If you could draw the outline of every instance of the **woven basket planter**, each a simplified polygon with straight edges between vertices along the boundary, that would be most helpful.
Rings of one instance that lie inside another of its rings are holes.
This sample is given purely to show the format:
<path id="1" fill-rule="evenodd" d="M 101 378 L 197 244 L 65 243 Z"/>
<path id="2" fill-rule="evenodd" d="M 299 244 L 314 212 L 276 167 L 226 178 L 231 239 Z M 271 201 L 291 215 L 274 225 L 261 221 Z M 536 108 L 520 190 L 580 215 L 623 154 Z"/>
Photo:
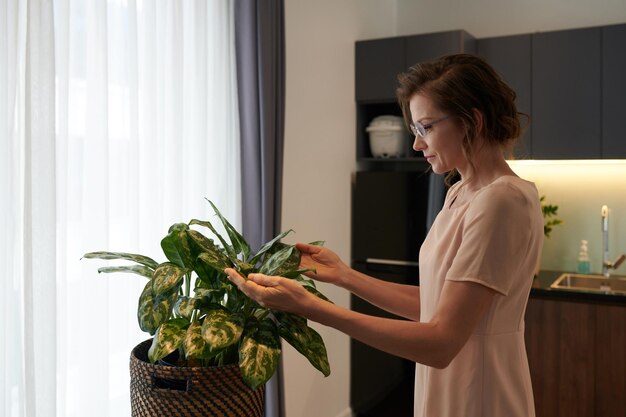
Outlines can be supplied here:
<path id="1" fill-rule="evenodd" d="M 185 367 L 167 366 L 150 363 L 147 355 L 152 339 L 141 343 L 132 350 L 130 363 L 131 385 L 130 384 L 132 417 L 206 417 L 210 416 L 223 417 L 259 417 L 263 416 L 264 396 L 264 386 L 252 391 L 244 382 L 237 364 L 220 367 Z"/>

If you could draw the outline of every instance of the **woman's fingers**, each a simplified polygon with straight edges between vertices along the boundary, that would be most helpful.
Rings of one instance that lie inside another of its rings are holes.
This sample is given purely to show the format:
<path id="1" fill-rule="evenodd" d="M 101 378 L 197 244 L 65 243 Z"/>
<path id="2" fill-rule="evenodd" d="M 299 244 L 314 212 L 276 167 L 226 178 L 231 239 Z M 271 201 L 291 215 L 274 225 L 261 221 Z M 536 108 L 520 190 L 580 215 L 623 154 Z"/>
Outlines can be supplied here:
<path id="1" fill-rule="evenodd" d="M 258 273 L 248 274 L 248 279 L 259 285 L 266 287 L 275 287 L 279 284 L 280 277 L 270 276 Z"/>
<path id="2" fill-rule="evenodd" d="M 304 243 L 296 243 L 296 248 L 301 252 L 305 254 L 315 254 L 320 252 L 322 248 L 320 246 L 316 245 L 312 245 Z"/>
<path id="3" fill-rule="evenodd" d="M 257 273 L 250 274 L 247 279 L 243 278 L 235 269 L 229 268 L 224 270 L 230 281 L 234 283 L 244 294 L 258 302 L 262 306 L 273 309 L 295 312 L 300 308 L 300 304 L 309 294 L 299 283 L 285 278 Z"/>
<path id="4" fill-rule="evenodd" d="M 263 306 L 268 306 L 269 299 L 268 298 L 271 294 L 268 293 L 268 289 L 271 288 L 278 287 L 280 278 L 257 273 L 249 275 L 247 280 L 243 277 L 235 270 L 231 268 L 227 268 L 224 272 L 226 273 L 230 281 L 234 283 L 244 294 L 258 302 Z"/>
<path id="5" fill-rule="evenodd" d="M 227 268 L 223 271 L 227 274 L 229 280 L 234 284 L 239 287 L 241 284 L 245 283 L 245 278 L 242 277 L 235 269 L 231 268 Z"/>

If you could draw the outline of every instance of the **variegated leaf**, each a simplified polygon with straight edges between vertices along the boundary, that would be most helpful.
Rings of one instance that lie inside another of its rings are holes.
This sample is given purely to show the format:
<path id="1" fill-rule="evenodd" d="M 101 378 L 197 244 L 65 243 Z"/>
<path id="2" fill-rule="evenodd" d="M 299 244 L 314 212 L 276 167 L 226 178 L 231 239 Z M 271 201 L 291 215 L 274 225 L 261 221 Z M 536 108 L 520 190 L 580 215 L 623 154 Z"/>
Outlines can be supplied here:
<path id="1" fill-rule="evenodd" d="M 225 268 L 229 268 L 233 266 L 227 259 L 218 254 L 214 252 L 202 252 L 198 257 L 199 260 L 203 262 L 208 266 L 221 273 L 223 272 Z"/>
<path id="2" fill-rule="evenodd" d="M 239 349 L 239 365 L 243 379 L 250 388 L 255 389 L 265 384 L 272 376 L 276 370 L 281 353 L 279 338 L 275 323 L 270 319 L 264 319 L 255 326 L 247 328 Z"/>
<path id="3" fill-rule="evenodd" d="M 250 261 L 250 263 L 256 265 L 257 262 L 261 260 L 261 259 L 267 252 L 271 252 L 271 249 L 277 244 L 286 236 L 294 230 L 291 229 L 281 233 L 265 244 L 255 255 Z"/>
<path id="4" fill-rule="evenodd" d="M 201 324 L 198 322 L 194 322 L 189 327 L 186 332 L 184 343 L 184 347 L 186 358 L 206 359 L 211 357 L 212 355 L 210 347 L 202 337 L 202 333 Z"/>
<path id="5" fill-rule="evenodd" d="M 273 254 L 263 263 L 259 269 L 259 273 L 270 275 L 278 275 L 278 273 L 281 269 L 285 272 L 298 268 L 299 264 L 299 252 L 294 246 L 286 245 L 284 247 Z M 291 267 L 294 262 L 289 260 L 296 251 L 298 259 L 294 266 Z M 288 262 L 287 268 L 283 265 Z"/>
<path id="6" fill-rule="evenodd" d="M 236 254 L 234 250 L 224 239 L 216 230 L 213 226 L 209 221 L 204 221 L 193 219 L 189 223 L 189 225 L 198 225 L 203 226 L 209 228 L 214 235 L 219 239 L 225 249 L 227 253 L 229 258 L 234 259 L 236 258 Z"/>
<path id="7" fill-rule="evenodd" d="M 243 329 L 243 319 L 238 315 L 230 314 L 225 310 L 219 309 L 209 311 L 204 319 L 202 326 L 202 336 L 206 342 L 210 345 L 212 350 L 219 349 L 232 345 L 240 340 Z"/>
<path id="8" fill-rule="evenodd" d="M 240 272 L 245 278 L 250 273 L 256 272 L 256 270 L 255 265 L 245 262 L 238 260 L 236 260 L 236 268 L 238 272 Z"/>
<path id="9" fill-rule="evenodd" d="M 306 269 L 302 269 L 291 271 L 281 273 L 280 276 L 288 278 L 296 278 L 303 274 L 307 272 L 316 272 L 316 269 L 312 268 L 304 268 Z"/>
<path id="10" fill-rule="evenodd" d="M 308 359 L 312 365 L 326 376 L 330 375 L 330 366 L 328 361 L 327 352 L 322 338 L 316 331 L 306 325 L 306 321 L 303 322 L 301 318 L 295 315 L 282 313 L 278 315 L 279 326 L 278 324 L 279 335 L 295 348 L 299 352 Z"/>
<path id="11" fill-rule="evenodd" d="M 177 318 L 161 324 L 155 333 L 151 347 L 149 348 L 148 355 L 149 360 L 153 363 L 173 352 L 177 349 L 182 346 L 185 338 L 186 332 L 185 326 L 189 323 L 186 319 Z"/>
<path id="12" fill-rule="evenodd" d="M 112 260 L 119 259 L 131 261 L 147 266 L 151 268 L 156 268 L 159 264 L 152 259 L 146 256 L 137 254 L 118 252 L 113 252 L 100 251 L 94 252 L 87 253 L 82 256 L 85 258 L 92 259 L 96 258 L 106 260 Z"/>
<path id="13" fill-rule="evenodd" d="M 167 262 L 159 265 L 155 270 L 153 280 L 153 290 L 156 295 L 163 294 L 171 291 L 182 283 L 183 278 L 187 271 L 179 266 L 172 263 Z"/>
<path id="14" fill-rule="evenodd" d="M 174 306 L 174 311 L 177 315 L 189 318 L 195 308 L 196 299 L 191 298 L 186 296 L 179 296 Z"/>
<path id="15" fill-rule="evenodd" d="M 171 262 L 181 267 L 192 269 L 194 265 L 194 257 L 192 254 L 188 239 L 187 231 L 189 228 L 187 224 L 183 223 L 176 223 L 169 228 L 168 235 L 161 240 L 161 247 L 167 258 Z"/>
<path id="16" fill-rule="evenodd" d="M 333 302 L 329 299 L 318 290 L 317 289 L 314 281 L 305 277 L 301 275 L 299 277 L 295 278 L 298 282 L 300 282 L 307 291 L 328 302 L 332 303 Z"/>
<path id="17" fill-rule="evenodd" d="M 248 260 L 250 256 L 250 247 L 243 237 L 228 221 L 221 213 L 213 203 L 213 202 L 207 199 L 216 213 L 220 219 L 231 241 L 235 254 L 242 254 L 244 262 Z"/>
<path id="18" fill-rule="evenodd" d="M 117 272 L 132 273 L 144 276 L 148 278 L 152 278 L 154 271 L 153 269 L 144 265 L 131 265 L 127 266 L 122 266 L 102 267 L 98 269 L 98 273 L 115 273 Z"/>
<path id="19" fill-rule="evenodd" d="M 139 299 L 137 315 L 140 329 L 153 335 L 159 326 L 169 318 L 171 309 L 171 305 L 170 298 L 162 298 L 155 300 L 154 294 L 152 288 L 152 281 L 150 281 L 145 286 Z"/>

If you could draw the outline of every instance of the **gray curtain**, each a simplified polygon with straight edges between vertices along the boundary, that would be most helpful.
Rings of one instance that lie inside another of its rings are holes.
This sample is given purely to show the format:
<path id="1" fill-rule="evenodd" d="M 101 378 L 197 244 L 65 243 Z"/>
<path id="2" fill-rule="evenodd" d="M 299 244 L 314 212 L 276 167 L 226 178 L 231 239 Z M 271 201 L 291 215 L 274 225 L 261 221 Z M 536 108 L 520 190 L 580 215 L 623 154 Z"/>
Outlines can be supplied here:
<path id="1" fill-rule="evenodd" d="M 239 109 L 241 141 L 242 197 L 243 216 L 242 233 L 255 250 L 280 232 L 284 122 L 285 70 L 284 47 L 284 0 L 235 0 L 235 29 Z M 266 386 L 265 417 L 284 417 L 282 389 L 282 368 L 279 364 L 279 370 Z"/>

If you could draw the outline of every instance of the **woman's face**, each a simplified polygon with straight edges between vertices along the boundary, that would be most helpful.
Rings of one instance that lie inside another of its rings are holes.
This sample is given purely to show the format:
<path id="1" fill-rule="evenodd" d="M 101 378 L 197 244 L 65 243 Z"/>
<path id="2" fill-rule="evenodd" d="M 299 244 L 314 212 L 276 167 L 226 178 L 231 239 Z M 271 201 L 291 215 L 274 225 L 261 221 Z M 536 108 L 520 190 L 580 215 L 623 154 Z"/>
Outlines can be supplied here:
<path id="1" fill-rule="evenodd" d="M 450 117 L 437 122 L 427 129 L 424 138 L 416 134 L 413 146 L 414 150 L 423 152 L 424 156 L 430 164 L 435 173 L 440 174 L 456 169 L 462 173 L 467 164 L 462 148 L 462 142 L 465 134 L 454 118 Z M 409 106 L 413 125 L 418 122 L 427 127 L 429 123 L 436 121 L 448 115 L 437 109 L 427 95 L 417 94 L 410 99 Z"/>

